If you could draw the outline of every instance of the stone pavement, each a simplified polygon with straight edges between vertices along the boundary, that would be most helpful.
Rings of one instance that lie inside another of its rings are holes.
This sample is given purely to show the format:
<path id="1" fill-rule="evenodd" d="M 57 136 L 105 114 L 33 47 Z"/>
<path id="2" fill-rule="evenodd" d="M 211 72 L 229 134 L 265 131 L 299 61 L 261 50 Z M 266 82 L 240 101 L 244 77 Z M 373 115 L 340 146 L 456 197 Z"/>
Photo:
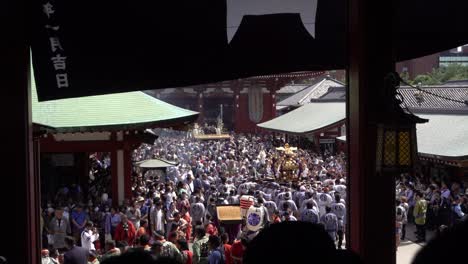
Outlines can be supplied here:
<path id="1" fill-rule="evenodd" d="M 408 224 L 407 226 L 406 239 L 405 241 L 401 241 L 399 248 L 398 246 L 397 257 L 397 264 L 410 264 L 413 258 L 417 253 L 425 244 L 426 243 L 416 243 L 412 242 L 415 241 L 416 237 L 414 233 L 416 229 L 414 225 Z M 431 231 L 427 231 L 426 236 L 427 240 L 429 240 L 434 237 L 435 233 L 435 232 Z"/>

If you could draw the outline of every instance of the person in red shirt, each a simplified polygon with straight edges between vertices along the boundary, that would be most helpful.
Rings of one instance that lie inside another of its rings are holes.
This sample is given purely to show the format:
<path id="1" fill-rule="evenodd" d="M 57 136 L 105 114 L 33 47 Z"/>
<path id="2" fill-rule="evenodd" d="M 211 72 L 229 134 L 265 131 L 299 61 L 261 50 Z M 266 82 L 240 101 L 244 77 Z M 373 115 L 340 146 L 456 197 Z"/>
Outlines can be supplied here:
<path id="1" fill-rule="evenodd" d="M 181 212 L 182 218 L 183 219 L 187 222 L 187 225 L 185 231 L 185 237 L 186 241 L 190 241 L 190 236 L 192 232 L 192 226 L 191 217 L 189 211 L 189 207 L 183 207 Z"/>
<path id="2" fill-rule="evenodd" d="M 126 215 L 122 215 L 121 218 L 121 223 L 118 224 L 115 231 L 115 241 L 125 241 L 127 242 L 130 247 L 134 244 L 136 236 L 136 232 L 135 227 L 131 221 L 129 221 Z"/>
<path id="3" fill-rule="evenodd" d="M 233 264 L 242 264 L 243 262 L 243 256 L 247 246 L 247 239 L 243 237 L 241 237 L 241 238 L 234 241 L 231 248 L 231 255 L 233 260 Z"/>
<path id="4" fill-rule="evenodd" d="M 229 243 L 228 245 L 229 240 L 229 236 L 227 233 L 223 233 L 220 237 L 224 247 L 225 260 L 225 264 L 233 264 L 232 252 L 232 247 Z"/>
<path id="5" fill-rule="evenodd" d="M 143 235 L 147 234 L 148 226 L 148 222 L 145 220 L 140 220 L 140 226 L 137 232 L 136 237 L 137 239 Z"/>
<path id="6" fill-rule="evenodd" d="M 190 251 L 189 248 L 187 241 L 185 239 L 181 238 L 176 241 L 176 245 L 179 250 L 182 254 L 183 262 L 185 264 L 192 264 L 193 262 L 193 252 Z"/>
<path id="7" fill-rule="evenodd" d="M 207 234 L 212 235 L 218 235 L 218 231 L 216 227 L 212 221 L 211 222 L 211 217 L 210 215 L 206 215 L 206 219 L 208 223 L 206 224 L 205 229 Z"/>
<path id="8" fill-rule="evenodd" d="M 273 221 L 273 223 L 280 223 L 281 221 L 281 219 L 280 214 L 278 210 L 275 210 L 273 213 L 272 217 Z"/>

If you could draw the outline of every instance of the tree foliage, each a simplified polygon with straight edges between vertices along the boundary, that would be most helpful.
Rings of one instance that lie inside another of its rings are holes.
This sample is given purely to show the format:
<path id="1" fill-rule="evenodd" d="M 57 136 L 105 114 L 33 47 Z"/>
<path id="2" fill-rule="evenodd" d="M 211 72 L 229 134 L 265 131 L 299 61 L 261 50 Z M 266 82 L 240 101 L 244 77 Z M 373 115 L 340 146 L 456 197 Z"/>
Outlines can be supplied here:
<path id="1" fill-rule="evenodd" d="M 420 83 L 423 85 L 435 85 L 444 83 L 448 81 L 457 80 L 468 80 L 468 66 L 464 66 L 460 64 L 451 64 L 448 66 L 446 66 L 435 69 L 430 73 L 416 76 L 414 80 L 410 80 L 410 83 L 416 85 Z"/>

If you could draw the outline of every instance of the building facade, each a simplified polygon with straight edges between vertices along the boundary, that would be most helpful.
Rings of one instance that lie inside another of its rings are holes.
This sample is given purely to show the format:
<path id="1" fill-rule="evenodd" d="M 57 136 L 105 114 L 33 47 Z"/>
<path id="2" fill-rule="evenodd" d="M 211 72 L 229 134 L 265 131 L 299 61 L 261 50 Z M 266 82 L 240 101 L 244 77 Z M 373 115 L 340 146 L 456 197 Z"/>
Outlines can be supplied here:
<path id="1" fill-rule="evenodd" d="M 201 125 L 207 124 L 210 125 L 216 124 L 218 118 L 221 118 L 226 129 L 240 133 L 257 133 L 262 131 L 257 126 L 258 123 L 264 122 L 276 117 L 277 91 L 291 82 L 314 78 L 326 74 L 323 72 L 300 72 L 294 73 L 253 77 L 251 78 L 227 81 L 216 83 L 188 87 L 146 91 L 147 93 L 156 98 L 174 105 L 199 112 L 200 114 L 197 122 Z"/>

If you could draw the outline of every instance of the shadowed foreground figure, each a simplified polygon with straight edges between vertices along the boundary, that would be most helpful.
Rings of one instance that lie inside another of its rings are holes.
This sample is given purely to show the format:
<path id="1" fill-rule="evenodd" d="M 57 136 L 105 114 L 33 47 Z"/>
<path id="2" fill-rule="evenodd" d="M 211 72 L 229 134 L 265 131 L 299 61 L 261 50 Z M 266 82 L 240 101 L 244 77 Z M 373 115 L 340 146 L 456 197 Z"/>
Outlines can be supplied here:
<path id="1" fill-rule="evenodd" d="M 468 221 L 465 221 L 443 231 L 418 252 L 412 263 L 414 264 L 441 263 L 467 263 L 468 259 L 466 256 L 466 252 L 468 248 Z"/>
<path id="2" fill-rule="evenodd" d="M 248 245 L 243 261 L 244 264 L 278 263 L 313 264 L 317 263 L 322 264 L 358 264 L 362 263 L 356 255 L 346 250 L 337 250 L 335 245 L 328 234 L 321 225 L 317 225 L 305 222 L 282 222 L 284 223 L 274 224 L 260 232 Z M 120 256 L 111 258 L 101 263 L 104 264 L 174 264 L 179 262 L 171 259 L 165 259 L 159 258 L 155 260 L 150 254 L 141 250 L 134 250 Z"/>
<path id="3" fill-rule="evenodd" d="M 361 263 L 358 256 L 347 250 L 337 250 L 335 245 L 328 234 L 321 225 L 317 225 L 305 222 L 283 222 L 278 224 L 274 224 L 264 230 L 251 241 L 244 256 L 244 264 L 271 263 L 301 263 L 308 264 L 319 263 L 323 264 L 340 263 Z"/>
<path id="4" fill-rule="evenodd" d="M 167 258 L 158 258 L 157 260 L 146 251 L 139 249 L 131 250 L 119 256 L 115 256 L 107 259 L 100 264 L 180 264 L 175 259 Z"/>

